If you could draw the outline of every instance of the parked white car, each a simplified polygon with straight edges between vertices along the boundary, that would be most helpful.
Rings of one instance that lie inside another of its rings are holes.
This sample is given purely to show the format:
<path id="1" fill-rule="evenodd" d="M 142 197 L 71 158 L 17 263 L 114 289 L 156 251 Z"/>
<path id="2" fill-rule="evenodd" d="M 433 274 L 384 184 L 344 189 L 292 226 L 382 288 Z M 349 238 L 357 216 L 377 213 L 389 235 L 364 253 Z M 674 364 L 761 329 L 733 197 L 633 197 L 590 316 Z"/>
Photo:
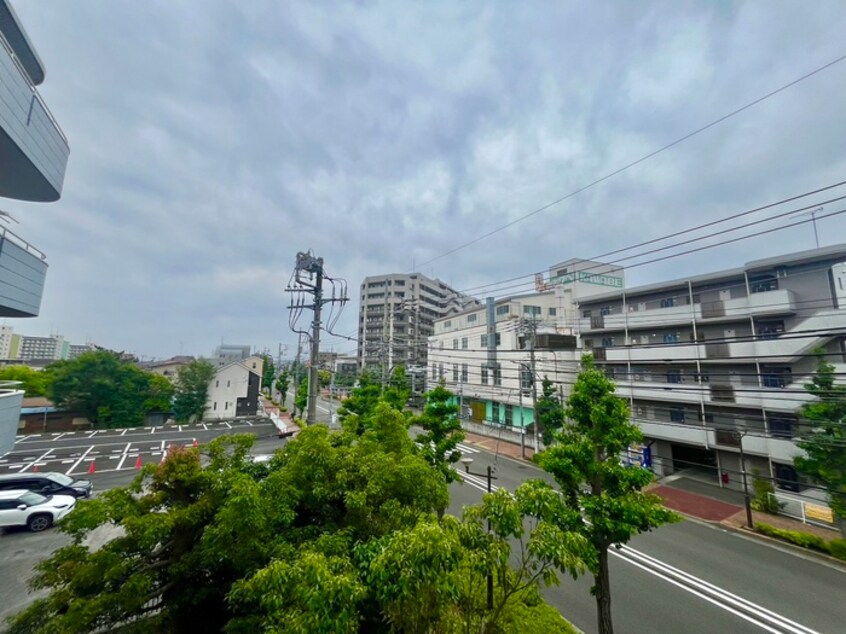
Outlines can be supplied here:
<path id="1" fill-rule="evenodd" d="M 68 514 L 74 507 L 76 503 L 76 498 L 65 495 L 50 495 L 46 496 L 26 490 L 11 490 L 0 492 L 0 527 L 15 526 L 27 526 L 31 531 L 39 532 L 48 528 L 56 521 Z"/>

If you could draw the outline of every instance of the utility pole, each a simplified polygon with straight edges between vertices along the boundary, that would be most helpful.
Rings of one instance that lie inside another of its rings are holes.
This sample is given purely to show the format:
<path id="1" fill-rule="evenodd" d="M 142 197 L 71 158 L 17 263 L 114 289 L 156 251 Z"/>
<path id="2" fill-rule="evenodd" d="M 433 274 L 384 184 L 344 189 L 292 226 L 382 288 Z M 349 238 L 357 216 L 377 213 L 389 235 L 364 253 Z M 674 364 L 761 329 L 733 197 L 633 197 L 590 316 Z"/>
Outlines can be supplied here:
<path id="1" fill-rule="evenodd" d="M 293 302 L 289 309 L 298 311 L 304 308 L 311 308 L 313 312 L 310 337 L 311 345 L 309 374 L 307 416 L 306 422 L 309 426 L 317 423 L 316 407 L 319 390 L 318 375 L 319 342 L 321 326 L 321 312 L 324 304 L 336 302 L 342 305 L 347 301 L 345 289 L 338 298 L 334 295 L 329 299 L 323 299 L 323 280 L 333 280 L 324 274 L 323 258 L 315 257 L 311 252 L 305 253 L 299 252 L 297 258 L 292 286 L 285 290 L 299 295 L 297 304 Z M 313 303 L 307 306 L 302 297 L 307 294 L 313 295 Z M 294 330 L 308 336 L 307 332 Z"/>
<path id="2" fill-rule="evenodd" d="M 523 331 L 528 331 L 529 335 L 528 343 L 530 354 L 531 378 L 532 402 L 534 430 L 534 450 L 536 453 L 540 450 L 539 445 L 539 438 L 540 434 L 539 425 L 539 420 L 537 414 L 536 366 L 535 347 L 537 322 L 533 319 L 523 320 L 523 325 L 529 327 Z"/>
<path id="3" fill-rule="evenodd" d="M 736 430 L 733 434 L 738 443 L 740 463 L 744 493 L 744 502 L 748 528 L 753 529 L 754 527 L 751 504 L 751 499 L 749 493 L 747 478 L 746 461 L 743 446 L 743 439 L 746 433 Z"/>

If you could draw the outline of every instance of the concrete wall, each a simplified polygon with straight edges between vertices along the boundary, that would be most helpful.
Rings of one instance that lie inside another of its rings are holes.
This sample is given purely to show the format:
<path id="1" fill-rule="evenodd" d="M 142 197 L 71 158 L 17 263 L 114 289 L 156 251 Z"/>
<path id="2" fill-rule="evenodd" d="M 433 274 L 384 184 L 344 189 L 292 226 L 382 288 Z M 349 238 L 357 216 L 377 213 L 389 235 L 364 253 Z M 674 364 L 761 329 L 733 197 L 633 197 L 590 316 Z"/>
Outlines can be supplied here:
<path id="1" fill-rule="evenodd" d="M 23 390 L 0 393 L 0 455 L 1 455 L 13 450 L 19 423 L 20 411 L 24 393 Z"/>

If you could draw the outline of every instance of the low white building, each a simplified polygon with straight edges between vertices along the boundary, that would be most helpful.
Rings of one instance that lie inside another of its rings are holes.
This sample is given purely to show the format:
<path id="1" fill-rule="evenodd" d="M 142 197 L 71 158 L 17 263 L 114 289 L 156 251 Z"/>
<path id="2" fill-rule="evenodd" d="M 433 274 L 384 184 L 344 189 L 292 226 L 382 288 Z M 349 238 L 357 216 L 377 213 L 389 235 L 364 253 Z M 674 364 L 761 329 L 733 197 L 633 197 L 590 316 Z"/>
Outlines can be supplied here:
<path id="1" fill-rule="evenodd" d="M 209 386 L 207 405 L 204 420 L 217 420 L 256 415 L 259 409 L 261 374 L 261 364 L 260 359 L 255 370 L 249 358 L 242 361 L 236 361 L 217 369 L 216 373 Z"/>

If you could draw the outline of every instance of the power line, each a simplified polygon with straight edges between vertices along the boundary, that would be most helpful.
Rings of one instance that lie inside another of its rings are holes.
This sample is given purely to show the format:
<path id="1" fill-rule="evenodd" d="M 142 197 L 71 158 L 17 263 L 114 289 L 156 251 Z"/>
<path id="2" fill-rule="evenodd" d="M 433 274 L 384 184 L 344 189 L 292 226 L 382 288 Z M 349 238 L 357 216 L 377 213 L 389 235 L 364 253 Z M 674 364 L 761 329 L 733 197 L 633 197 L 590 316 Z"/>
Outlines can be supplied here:
<path id="1" fill-rule="evenodd" d="M 846 54 L 831 61 L 770 92 L 667 144 L 575 190 L 557 199 L 519 217 L 486 233 L 419 264 L 416 268 L 421 268 L 479 242 L 542 212 L 599 184 L 713 127 L 809 78 L 846 59 Z"/>

